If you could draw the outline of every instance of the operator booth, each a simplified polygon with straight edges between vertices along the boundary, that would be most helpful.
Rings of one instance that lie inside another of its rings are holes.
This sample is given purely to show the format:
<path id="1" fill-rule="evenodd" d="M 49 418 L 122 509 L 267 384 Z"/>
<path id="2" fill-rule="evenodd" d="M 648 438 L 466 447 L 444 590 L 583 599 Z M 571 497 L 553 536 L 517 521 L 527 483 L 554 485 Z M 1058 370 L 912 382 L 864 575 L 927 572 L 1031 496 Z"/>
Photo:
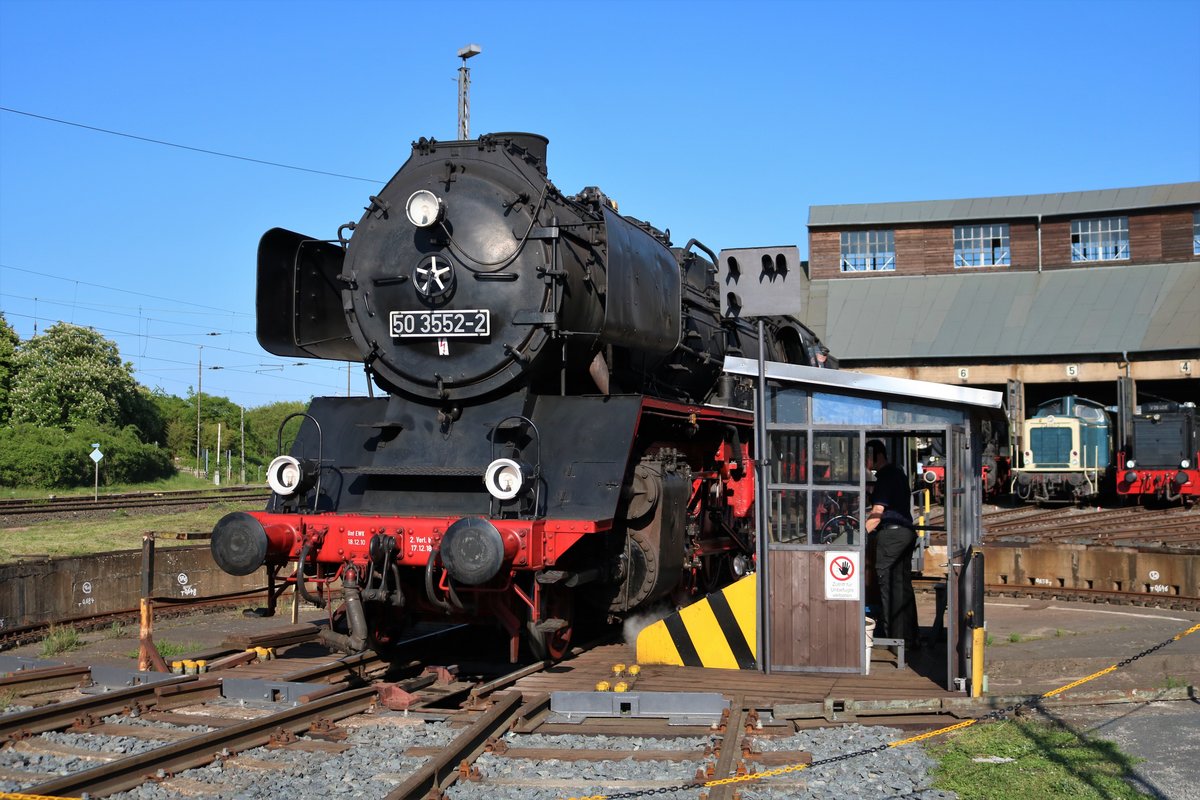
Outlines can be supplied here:
<path id="1" fill-rule="evenodd" d="M 972 628 L 982 627 L 981 477 L 983 424 L 999 413 L 1001 393 L 948 385 L 741 358 L 726 358 L 726 372 L 757 378 L 759 389 L 758 438 L 759 474 L 757 665 L 765 672 L 865 673 L 869 670 L 868 627 L 872 558 L 861 524 L 868 512 L 870 473 L 864 468 L 866 443 L 873 438 L 885 442 L 890 460 L 911 478 L 919 473 L 919 460 L 935 449 L 945 467 L 944 518 L 946 577 L 947 688 L 964 687 L 960 679 L 970 676 Z M 918 508 L 914 513 L 919 537 L 928 536 L 934 526 L 921 525 Z"/>
<path id="2" fill-rule="evenodd" d="M 911 483 L 933 456 L 944 471 L 945 588 L 946 688 L 961 688 L 983 658 L 971 660 L 973 643 L 983 641 L 983 577 L 981 524 L 983 429 L 1000 416 L 1001 393 L 808 366 L 767 362 L 762 352 L 726 358 L 725 371 L 756 378 L 757 536 L 756 667 L 764 672 L 868 673 L 868 610 L 878 615 L 878 601 L 871 596 L 873 555 L 863 532 L 872 477 L 864 466 L 866 441 L 882 439 L 891 462 L 904 470 Z M 717 259 L 722 314 L 759 322 L 774 314 L 794 314 L 804 276 L 796 247 L 723 249 Z M 931 532 L 916 513 L 919 554 Z M 981 672 L 971 686 L 972 694 L 980 692 Z"/>

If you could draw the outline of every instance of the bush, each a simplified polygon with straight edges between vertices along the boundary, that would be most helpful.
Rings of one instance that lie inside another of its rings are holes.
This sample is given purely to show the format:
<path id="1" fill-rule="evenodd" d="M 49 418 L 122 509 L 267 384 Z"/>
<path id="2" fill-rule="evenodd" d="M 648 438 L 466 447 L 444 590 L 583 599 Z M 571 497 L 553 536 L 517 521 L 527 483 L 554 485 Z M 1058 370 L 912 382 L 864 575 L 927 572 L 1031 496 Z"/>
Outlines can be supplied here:
<path id="1" fill-rule="evenodd" d="M 171 476 L 176 472 L 168 453 L 159 447 L 141 442 L 133 425 L 120 430 L 102 426 L 84 424 L 72 432 L 26 424 L 0 428 L 0 485 L 18 487 L 63 488 L 92 485 L 95 478 L 94 465 L 90 457 L 92 443 L 99 443 L 104 457 L 100 469 L 100 482 L 105 485 L 147 482 Z"/>

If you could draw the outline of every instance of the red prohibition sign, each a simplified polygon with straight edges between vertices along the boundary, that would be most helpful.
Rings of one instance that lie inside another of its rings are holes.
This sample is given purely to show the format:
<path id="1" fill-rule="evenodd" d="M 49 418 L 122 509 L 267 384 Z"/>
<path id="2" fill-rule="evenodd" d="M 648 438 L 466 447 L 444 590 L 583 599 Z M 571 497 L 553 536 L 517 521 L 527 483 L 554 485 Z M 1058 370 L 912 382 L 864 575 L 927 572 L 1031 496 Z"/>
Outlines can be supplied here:
<path id="1" fill-rule="evenodd" d="M 851 579 L 855 572 L 854 562 L 850 559 L 843 556 L 835 558 L 829 563 L 829 571 L 833 578 L 838 581 L 846 581 Z"/>

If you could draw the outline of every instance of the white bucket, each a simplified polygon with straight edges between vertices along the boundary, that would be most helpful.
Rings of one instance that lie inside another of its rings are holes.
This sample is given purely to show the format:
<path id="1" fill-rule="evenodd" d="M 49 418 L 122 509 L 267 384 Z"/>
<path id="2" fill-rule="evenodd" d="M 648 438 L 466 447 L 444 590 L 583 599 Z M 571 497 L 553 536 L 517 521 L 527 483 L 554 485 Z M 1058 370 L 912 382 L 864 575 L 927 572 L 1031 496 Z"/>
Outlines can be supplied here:
<path id="1" fill-rule="evenodd" d="M 875 620 L 869 617 L 865 617 L 865 655 L 864 659 L 865 673 L 869 675 L 870 669 L 871 656 L 873 647 L 874 631 L 876 623 Z"/>

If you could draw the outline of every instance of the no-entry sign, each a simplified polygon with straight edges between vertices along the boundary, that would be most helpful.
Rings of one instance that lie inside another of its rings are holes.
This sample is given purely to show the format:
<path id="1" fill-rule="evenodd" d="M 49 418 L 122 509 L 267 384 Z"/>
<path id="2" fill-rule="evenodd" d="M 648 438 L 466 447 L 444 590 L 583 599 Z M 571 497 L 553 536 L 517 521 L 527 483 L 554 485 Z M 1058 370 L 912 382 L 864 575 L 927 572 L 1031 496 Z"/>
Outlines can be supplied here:
<path id="1" fill-rule="evenodd" d="M 859 570 L 860 554 L 856 551 L 827 551 L 825 555 L 825 596 L 827 600 L 845 600 L 856 601 L 860 599 L 860 581 Z"/>

